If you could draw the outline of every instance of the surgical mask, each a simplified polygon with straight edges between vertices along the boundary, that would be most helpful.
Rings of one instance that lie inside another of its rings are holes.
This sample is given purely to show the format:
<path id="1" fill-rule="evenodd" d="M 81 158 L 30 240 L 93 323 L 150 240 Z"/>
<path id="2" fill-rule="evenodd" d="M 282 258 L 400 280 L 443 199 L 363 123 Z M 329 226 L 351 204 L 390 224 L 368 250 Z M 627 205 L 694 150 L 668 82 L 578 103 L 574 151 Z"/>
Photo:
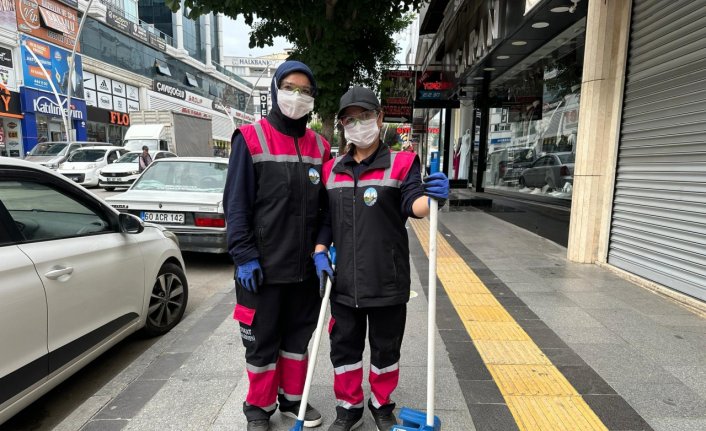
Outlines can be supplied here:
<path id="1" fill-rule="evenodd" d="M 277 103 L 281 111 L 285 116 L 294 120 L 297 120 L 303 117 L 313 110 L 314 106 L 314 98 L 300 93 L 299 91 L 291 91 L 280 89 L 277 90 Z"/>
<path id="2" fill-rule="evenodd" d="M 379 138 L 380 130 L 377 124 L 377 118 L 372 118 L 372 119 L 354 122 L 348 126 L 344 126 L 345 134 L 347 140 L 359 148 L 364 149 L 373 145 Z"/>

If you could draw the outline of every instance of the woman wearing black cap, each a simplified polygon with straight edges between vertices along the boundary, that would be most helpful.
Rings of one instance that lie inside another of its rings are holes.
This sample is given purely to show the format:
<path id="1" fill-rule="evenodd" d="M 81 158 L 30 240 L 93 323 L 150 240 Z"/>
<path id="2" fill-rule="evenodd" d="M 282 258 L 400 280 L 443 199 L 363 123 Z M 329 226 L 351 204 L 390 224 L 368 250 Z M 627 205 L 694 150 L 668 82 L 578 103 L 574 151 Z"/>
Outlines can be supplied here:
<path id="1" fill-rule="evenodd" d="M 434 174 L 421 181 L 419 160 L 415 153 L 391 151 L 379 138 L 383 115 L 379 101 L 371 89 L 353 86 L 341 99 L 338 117 L 345 130 L 346 139 L 353 145 L 348 153 L 324 164 L 322 179 L 329 197 L 328 215 L 317 239 L 317 255 L 333 242 L 336 247 L 336 279 L 331 295 L 331 321 L 330 325 L 331 357 L 334 369 L 334 390 L 337 401 L 337 417 L 328 431 L 348 431 L 361 426 L 364 408 L 363 379 L 363 354 L 367 330 L 370 347 L 370 371 L 368 377 L 371 389 L 368 405 L 378 430 L 388 430 L 397 423 L 391 396 L 398 383 L 400 351 L 405 327 L 406 307 L 410 294 L 410 271 L 408 238 L 405 224 L 408 217 L 420 218 L 428 215 L 430 198 L 439 199 L 441 206 L 448 197 L 449 181 L 443 173 Z"/>
<path id="2" fill-rule="evenodd" d="M 330 146 L 322 137 L 306 127 L 309 113 L 313 108 L 316 85 L 312 72 L 305 64 L 295 61 L 286 61 L 276 71 L 272 83 L 273 106 L 267 117 L 254 124 L 243 126 L 234 133 L 223 204 L 227 219 L 227 233 L 229 252 L 236 266 L 236 288 L 237 303 L 233 317 L 239 322 L 242 341 L 246 349 L 245 357 L 250 386 L 243 407 L 248 422 L 247 431 L 265 431 L 269 429 L 269 419 L 278 406 L 282 414 L 296 418 L 306 375 L 308 344 L 316 324 L 321 301 L 319 295 L 319 277 L 325 272 L 333 276 L 328 260 L 319 260 L 315 268 L 312 258 L 325 190 L 320 181 L 322 164 L 330 158 Z M 318 426 L 322 421 L 320 413 L 309 406 L 305 418 L 304 427 Z"/>

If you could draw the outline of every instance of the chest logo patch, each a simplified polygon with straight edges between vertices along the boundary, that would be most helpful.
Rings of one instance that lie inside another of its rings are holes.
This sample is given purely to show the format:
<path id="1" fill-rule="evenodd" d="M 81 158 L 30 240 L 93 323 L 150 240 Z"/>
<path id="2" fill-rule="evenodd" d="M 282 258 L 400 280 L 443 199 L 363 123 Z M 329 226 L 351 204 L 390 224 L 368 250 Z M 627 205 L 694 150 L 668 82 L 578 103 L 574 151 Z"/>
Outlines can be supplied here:
<path id="1" fill-rule="evenodd" d="M 308 176 L 311 183 L 315 185 L 319 184 L 320 180 L 320 175 L 318 171 L 314 168 L 310 168 L 308 172 Z"/>
<path id="2" fill-rule="evenodd" d="M 378 196 L 376 188 L 370 187 L 369 188 L 365 190 L 363 197 L 364 203 L 368 206 L 374 206 L 377 201 Z"/>

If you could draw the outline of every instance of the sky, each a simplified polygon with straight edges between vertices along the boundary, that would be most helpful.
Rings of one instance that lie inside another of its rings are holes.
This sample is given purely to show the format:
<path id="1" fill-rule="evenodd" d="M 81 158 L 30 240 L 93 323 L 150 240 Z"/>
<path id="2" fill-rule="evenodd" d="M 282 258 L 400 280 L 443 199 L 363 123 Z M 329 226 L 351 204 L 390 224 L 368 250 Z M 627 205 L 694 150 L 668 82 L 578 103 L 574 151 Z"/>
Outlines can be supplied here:
<path id="1" fill-rule="evenodd" d="M 224 31 L 224 54 L 242 57 L 254 57 L 277 53 L 280 53 L 291 46 L 285 39 L 281 37 L 276 38 L 273 47 L 257 48 L 252 49 L 248 48 L 250 27 L 246 25 L 242 15 L 235 20 L 225 16 Z M 395 36 L 400 47 L 404 49 L 407 45 L 409 37 L 406 30 Z M 397 60 L 402 63 L 404 61 L 401 49 L 397 56 Z"/>

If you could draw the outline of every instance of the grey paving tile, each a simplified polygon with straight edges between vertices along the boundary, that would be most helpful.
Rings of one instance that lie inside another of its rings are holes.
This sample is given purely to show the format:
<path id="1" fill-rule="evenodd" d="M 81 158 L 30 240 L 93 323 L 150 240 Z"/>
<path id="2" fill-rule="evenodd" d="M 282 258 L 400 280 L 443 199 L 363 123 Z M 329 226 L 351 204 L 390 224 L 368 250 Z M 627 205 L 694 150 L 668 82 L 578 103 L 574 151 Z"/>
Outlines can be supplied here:
<path id="1" fill-rule="evenodd" d="M 528 268 L 532 273 L 536 274 L 543 279 L 574 279 L 583 278 L 581 274 L 575 270 L 564 267 L 558 267 L 546 267 Z"/>
<path id="2" fill-rule="evenodd" d="M 700 317 L 694 314 L 688 313 L 690 314 L 677 314 L 665 315 L 661 314 L 647 316 L 660 325 L 669 326 L 688 326 L 696 328 L 702 328 L 706 334 L 706 318 Z"/>
<path id="3" fill-rule="evenodd" d="M 547 286 L 559 291 L 566 292 L 599 292 L 610 291 L 611 287 L 606 284 L 602 284 L 594 280 L 586 279 L 546 279 L 545 283 Z"/>
<path id="4" fill-rule="evenodd" d="M 678 378 L 687 386 L 699 395 L 702 399 L 706 400 L 706 363 L 693 366 L 664 366 L 665 370 L 669 372 Z"/>
<path id="5" fill-rule="evenodd" d="M 646 315 L 693 315 L 693 313 L 688 309 L 674 303 L 670 300 L 657 295 L 652 295 L 642 299 L 637 299 L 629 302 L 630 307 Z"/>
<path id="6" fill-rule="evenodd" d="M 175 371 L 179 369 L 190 355 L 190 353 L 163 353 L 155 359 L 139 378 L 142 380 L 164 380 L 169 378 Z"/>
<path id="7" fill-rule="evenodd" d="M 603 325 L 591 315 L 579 307 L 557 307 L 536 305 L 531 307 L 534 312 L 551 328 L 566 327 L 576 327 L 580 328 L 587 327 L 602 327 Z"/>
<path id="8" fill-rule="evenodd" d="M 477 431 L 512 431 L 519 430 L 508 408 L 505 404 L 471 404 L 469 407 L 471 416 L 473 419 L 473 423 Z"/>
<path id="9" fill-rule="evenodd" d="M 132 383 L 114 399 L 98 412 L 94 419 L 98 420 L 105 419 L 132 419 L 144 406 L 162 387 L 166 382 L 163 380 L 137 380 Z"/>
<path id="10" fill-rule="evenodd" d="M 625 344 L 625 341 L 616 334 L 604 327 L 575 327 L 557 326 L 553 328 L 558 335 L 567 343 L 572 344 L 586 344 L 590 343 L 605 344 Z"/>
<path id="11" fill-rule="evenodd" d="M 80 431 L 118 431 L 124 429 L 128 425 L 129 421 L 127 420 L 94 420 L 87 423 L 82 427 L 81 426 Z"/>
<path id="12" fill-rule="evenodd" d="M 649 419 L 655 431 L 701 431 L 706 430 L 706 418 L 686 418 L 664 417 Z"/>
<path id="13" fill-rule="evenodd" d="M 550 286 L 543 281 L 524 282 L 520 281 L 507 281 L 506 284 L 509 289 L 517 295 L 518 294 L 529 292 L 554 292 L 557 290 L 555 288 Z"/>
<path id="14" fill-rule="evenodd" d="M 617 395 L 584 395 L 583 398 L 600 419 L 610 430 L 651 431 L 651 427 L 648 424 L 624 399 Z"/>
<path id="15" fill-rule="evenodd" d="M 577 304 L 560 292 L 543 293 L 533 292 L 518 292 L 518 296 L 525 304 L 534 309 L 537 307 L 550 307 L 554 308 L 563 307 L 577 307 Z"/>
<path id="16" fill-rule="evenodd" d="M 502 270 L 494 271 L 497 278 L 505 283 L 520 282 L 541 282 L 543 278 L 539 274 L 526 270 L 518 269 L 520 270 Z"/>
<path id="17" fill-rule="evenodd" d="M 605 292 L 572 291 L 568 291 L 563 293 L 567 298 L 571 299 L 574 303 L 583 308 L 603 309 L 610 308 L 629 308 L 629 305 Z"/>
<path id="18" fill-rule="evenodd" d="M 532 339 L 536 345 L 542 349 L 553 348 L 566 348 L 568 347 L 564 341 L 551 329 L 547 327 L 535 327 L 529 326 L 524 328 L 527 333 Z"/>
<path id="19" fill-rule="evenodd" d="M 617 390 L 615 383 L 629 382 L 678 383 L 679 380 L 654 361 L 644 356 L 637 350 L 627 345 L 605 344 L 569 344 L 572 349 L 603 378 Z"/>
<path id="20" fill-rule="evenodd" d="M 611 394 L 616 394 L 615 390 L 596 373 L 593 369 L 586 365 L 581 365 L 579 366 L 558 366 L 557 368 L 567 379 L 578 392 L 579 394 L 584 395 Z"/>
<path id="21" fill-rule="evenodd" d="M 585 366 L 586 362 L 575 352 L 570 348 L 545 348 L 541 350 L 555 366 Z"/>
<path id="22" fill-rule="evenodd" d="M 521 306 L 506 306 L 504 307 L 511 315 L 516 321 L 527 320 L 538 320 L 539 318 L 530 308 L 525 305 Z"/>
<path id="23" fill-rule="evenodd" d="M 615 388 L 644 418 L 670 417 L 693 418 L 704 418 L 706 414 L 706 401 L 681 382 L 673 384 L 648 383 L 637 381 L 622 383 Z"/>
<path id="24" fill-rule="evenodd" d="M 460 379 L 459 384 L 466 400 L 466 404 L 499 404 L 506 403 L 496 384 L 493 380 L 470 380 Z"/>

